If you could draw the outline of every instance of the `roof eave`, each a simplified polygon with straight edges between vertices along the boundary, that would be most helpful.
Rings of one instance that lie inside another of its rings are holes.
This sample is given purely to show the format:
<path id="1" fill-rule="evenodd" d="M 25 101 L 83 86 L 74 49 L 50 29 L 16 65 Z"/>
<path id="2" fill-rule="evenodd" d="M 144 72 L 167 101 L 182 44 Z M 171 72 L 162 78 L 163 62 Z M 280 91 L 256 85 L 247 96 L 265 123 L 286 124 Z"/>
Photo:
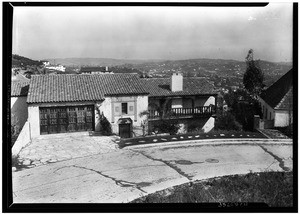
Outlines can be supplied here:
<path id="1" fill-rule="evenodd" d="M 202 97 L 211 96 L 216 96 L 219 94 L 217 93 L 212 93 L 208 94 L 195 94 L 179 95 L 173 95 L 175 94 L 169 95 L 150 95 L 148 96 L 152 98 L 167 97 L 179 97 L 194 96 L 204 96 Z"/>

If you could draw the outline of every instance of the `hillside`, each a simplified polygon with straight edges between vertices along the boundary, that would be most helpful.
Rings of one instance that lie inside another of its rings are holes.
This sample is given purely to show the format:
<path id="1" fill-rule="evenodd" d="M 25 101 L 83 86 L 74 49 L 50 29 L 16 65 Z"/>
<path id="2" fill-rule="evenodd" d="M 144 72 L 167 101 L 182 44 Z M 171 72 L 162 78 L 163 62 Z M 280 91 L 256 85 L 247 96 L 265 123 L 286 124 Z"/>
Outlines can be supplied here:
<path id="1" fill-rule="evenodd" d="M 39 66 L 43 64 L 41 61 L 33 60 L 26 57 L 21 56 L 14 54 L 12 56 L 12 67 L 18 67 L 35 66 Z"/>

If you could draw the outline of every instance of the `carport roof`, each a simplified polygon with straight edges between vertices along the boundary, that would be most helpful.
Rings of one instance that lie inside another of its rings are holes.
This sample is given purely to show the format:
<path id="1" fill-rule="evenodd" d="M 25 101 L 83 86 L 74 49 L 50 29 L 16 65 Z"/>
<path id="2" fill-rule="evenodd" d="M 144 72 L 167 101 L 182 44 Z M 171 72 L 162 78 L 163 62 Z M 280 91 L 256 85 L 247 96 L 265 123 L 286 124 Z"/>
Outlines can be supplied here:
<path id="1" fill-rule="evenodd" d="M 27 81 L 12 81 L 11 88 L 11 97 L 14 97 L 27 96 L 28 91 L 29 87 L 29 80 Z"/>
<path id="2" fill-rule="evenodd" d="M 137 75 L 135 74 L 100 74 L 96 75 L 90 74 L 61 74 L 57 75 L 34 75 L 31 77 L 29 90 L 28 94 L 27 103 L 71 102 L 80 101 L 96 101 L 103 100 L 105 96 L 124 95 L 136 95 L 149 94 L 144 88 Z"/>

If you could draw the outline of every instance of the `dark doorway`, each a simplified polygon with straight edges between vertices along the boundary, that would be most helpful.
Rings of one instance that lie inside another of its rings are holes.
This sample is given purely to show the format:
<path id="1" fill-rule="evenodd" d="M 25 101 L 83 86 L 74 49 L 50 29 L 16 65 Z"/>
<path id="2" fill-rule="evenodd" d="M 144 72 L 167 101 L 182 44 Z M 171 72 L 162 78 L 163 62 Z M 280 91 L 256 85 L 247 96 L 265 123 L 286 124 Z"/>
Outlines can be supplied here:
<path id="1" fill-rule="evenodd" d="M 122 138 L 130 138 L 132 137 L 131 133 L 132 123 L 131 119 L 120 119 L 119 122 L 119 136 Z"/>

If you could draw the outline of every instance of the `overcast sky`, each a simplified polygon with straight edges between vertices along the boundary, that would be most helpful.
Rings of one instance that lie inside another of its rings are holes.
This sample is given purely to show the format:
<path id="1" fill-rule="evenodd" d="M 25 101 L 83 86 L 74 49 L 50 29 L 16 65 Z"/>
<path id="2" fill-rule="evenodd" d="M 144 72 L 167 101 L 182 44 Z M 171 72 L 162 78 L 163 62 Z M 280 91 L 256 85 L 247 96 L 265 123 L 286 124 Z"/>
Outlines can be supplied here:
<path id="1" fill-rule="evenodd" d="M 292 3 L 274 3 L 262 8 L 236 7 L 232 8 L 200 7 L 26 7 L 14 7 L 13 38 L 13 53 L 35 59 L 81 57 L 131 59 L 180 59 L 203 58 L 214 58 L 244 60 L 250 48 L 254 49 L 254 57 L 264 60 L 274 61 L 292 61 Z"/>

